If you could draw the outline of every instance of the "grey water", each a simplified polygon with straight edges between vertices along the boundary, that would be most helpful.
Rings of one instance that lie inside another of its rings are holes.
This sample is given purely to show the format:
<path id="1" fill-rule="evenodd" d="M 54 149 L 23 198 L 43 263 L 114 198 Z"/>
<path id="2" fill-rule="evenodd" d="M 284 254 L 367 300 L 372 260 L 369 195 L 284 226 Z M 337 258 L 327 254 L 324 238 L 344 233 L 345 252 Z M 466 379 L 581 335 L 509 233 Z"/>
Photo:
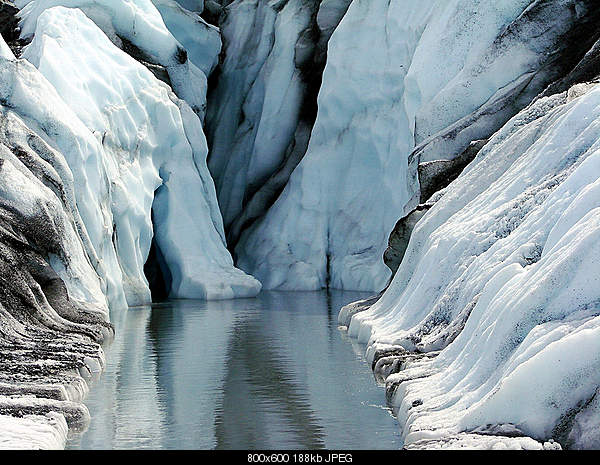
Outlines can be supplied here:
<path id="1" fill-rule="evenodd" d="M 131 309 L 112 315 L 117 337 L 105 349 L 107 364 L 105 372 L 92 384 L 86 403 L 93 419 L 86 432 L 70 439 L 68 449 L 399 449 L 401 444 L 398 424 L 385 404 L 384 389 L 375 383 L 370 367 L 364 357 L 365 347 L 349 337 L 337 325 L 337 312 L 342 305 L 366 297 L 364 293 L 342 291 L 320 292 L 263 292 L 257 298 L 215 302 L 175 301 Z"/>

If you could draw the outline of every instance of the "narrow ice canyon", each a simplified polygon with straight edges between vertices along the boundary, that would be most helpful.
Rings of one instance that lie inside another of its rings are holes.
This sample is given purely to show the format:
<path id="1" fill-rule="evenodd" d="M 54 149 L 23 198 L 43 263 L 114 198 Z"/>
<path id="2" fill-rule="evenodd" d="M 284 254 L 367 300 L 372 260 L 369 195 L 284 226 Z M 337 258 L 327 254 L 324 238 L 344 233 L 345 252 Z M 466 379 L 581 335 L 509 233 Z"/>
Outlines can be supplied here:
<path id="1" fill-rule="evenodd" d="M 600 9 L 590 0 L 0 0 L 0 448 L 130 447 L 292 448 L 519 449 L 600 449 Z M 162 410 L 167 394 L 171 423 L 148 413 L 134 435 L 125 417 Z M 341 416 L 354 403 L 385 406 Z M 259 442 L 234 419 L 253 423 Z M 109 424 L 124 425 L 116 435 L 102 429 Z M 334 428 L 345 421 L 346 437 Z M 382 427 L 380 445 L 371 437 Z M 118 411 L 105 407 L 114 400 Z"/>

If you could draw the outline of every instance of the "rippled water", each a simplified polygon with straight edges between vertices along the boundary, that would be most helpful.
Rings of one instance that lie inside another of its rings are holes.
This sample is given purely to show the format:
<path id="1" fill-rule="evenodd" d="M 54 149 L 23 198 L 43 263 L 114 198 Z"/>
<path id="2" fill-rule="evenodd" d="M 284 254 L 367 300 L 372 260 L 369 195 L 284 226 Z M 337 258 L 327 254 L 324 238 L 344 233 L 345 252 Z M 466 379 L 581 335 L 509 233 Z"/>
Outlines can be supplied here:
<path id="1" fill-rule="evenodd" d="M 103 449 L 122 448 L 214 449 L 259 449 L 264 448 L 395 449 L 400 447 L 399 427 L 386 407 L 383 389 L 376 385 L 369 366 L 363 356 L 365 349 L 337 328 L 337 312 L 342 305 L 366 296 L 359 292 L 264 292 L 258 298 L 218 302 L 176 301 L 147 307 L 133 308 L 112 316 L 118 336 L 106 349 L 107 371 L 93 384 L 87 402 L 93 420 L 86 433 L 69 441 L 68 448 Z"/>

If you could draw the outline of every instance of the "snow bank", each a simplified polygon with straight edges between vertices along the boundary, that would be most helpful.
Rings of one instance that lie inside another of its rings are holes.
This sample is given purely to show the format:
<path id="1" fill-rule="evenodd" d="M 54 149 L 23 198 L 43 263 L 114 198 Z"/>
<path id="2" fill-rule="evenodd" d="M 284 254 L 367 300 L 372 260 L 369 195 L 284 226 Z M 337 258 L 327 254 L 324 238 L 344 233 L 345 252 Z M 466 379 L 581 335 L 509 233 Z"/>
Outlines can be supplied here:
<path id="1" fill-rule="evenodd" d="M 573 426 L 567 438 L 567 442 L 572 448 L 596 450 L 600 449 L 600 425 L 598 421 L 600 414 L 600 398 L 597 391 L 595 396 L 578 412 L 573 420 Z"/>
<path id="2" fill-rule="evenodd" d="M 386 379 L 389 394 L 398 412 L 406 444 L 441 439 L 488 425 L 512 424 L 521 433 L 539 439 L 553 438 L 574 446 L 595 443 L 581 431 L 581 424 L 598 425 L 593 402 L 600 380 L 600 322 L 598 303 L 600 299 L 600 162 L 600 86 L 579 85 L 567 92 L 538 100 L 503 127 L 416 226 L 404 258 L 389 289 L 369 310 L 352 316 L 349 333 L 370 344 L 369 355 L 373 357 L 377 348 L 389 345 L 422 352 L 443 349 L 437 357 L 417 359 Z"/>
<path id="3" fill-rule="evenodd" d="M 528 437 L 502 437 L 502 436 L 461 433 L 457 435 L 449 437 L 445 437 L 441 440 L 431 439 L 424 439 L 405 446 L 406 450 L 512 450 L 560 450 L 560 446 L 556 443 L 547 442 L 545 445 Z"/>
<path id="4" fill-rule="evenodd" d="M 386 285 L 391 273 L 381 260 L 389 234 L 396 222 L 416 206 L 419 189 L 415 165 L 420 161 L 454 158 L 472 141 L 489 137 L 520 109 L 527 105 L 559 71 L 560 65 L 550 61 L 563 54 L 564 35 L 573 32 L 575 22 L 593 10 L 592 2 L 575 6 L 572 1 L 536 2 L 513 0 L 493 4 L 480 0 L 432 0 L 417 2 L 375 0 L 353 2 L 329 42 L 329 56 L 318 101 L 318 115 L 306 155 L 294 172 L 279 199 L 263 218 L 246 231 L 236 249 L 239 267 L 257 276 L 268 289 L 317 289 L 329 285 L 338 288 L 378 291 Z M 416 145 L 420 146 L 417 157 L 410 157 Z"/>
<path id="5" fill-rule="evenodd" d="M 153 238 L 152 211 L 154 215 L 156 240 L 172 276 L 171 296 L 175 297 L 216 299 L 255 295 L 261 287 L 257 281 L 234 268 L 232 260 L 224 245 L 222 225 L 213 187 L 205 162 L 207 149 L 200 121 L 185 102 L 179 100 L 143 66 L 114 46 L 96 25 L 79 10 L 56 7 L 46 10 L 39 16 L 33 42 L 26 49 L 23 56 L 33 63 L 51 83 L 101 145 L 101 150 L 82 159 L 70 161 L 74 165 L 97 165 L 105 168 L 96 179 L 86 176 L 78 180 L 77 190 L 85 191 L 89 184 L 105 178 L 110 184 L 91 187 L 101 198 L 100 205 L 111 210 L 115 227 L 114 240 L 123 277 L 128 304 L 133 305 L 150 301 L 149 289 L 142 270 Z"/>

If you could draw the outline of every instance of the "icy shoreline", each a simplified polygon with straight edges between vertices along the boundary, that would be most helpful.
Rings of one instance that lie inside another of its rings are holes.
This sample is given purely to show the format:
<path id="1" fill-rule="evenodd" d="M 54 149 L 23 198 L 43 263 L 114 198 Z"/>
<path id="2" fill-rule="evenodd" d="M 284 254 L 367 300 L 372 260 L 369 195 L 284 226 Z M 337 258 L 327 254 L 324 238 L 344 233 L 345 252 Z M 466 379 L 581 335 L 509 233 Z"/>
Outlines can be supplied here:
<path id="1" fill-rule="evenodd" d="M 466 170 L 437 196 L 435 203 L 414 226 L 405 255 L 391 284 L 375 303 L 349 305 L 340 310 L 339 320 L 351 336 L 368 345 L 367 354 L 402 427 L 406 448 L 557 448 L 557 441 L 570 448 L 595 448 L 598 439 L 593 417 L 597 414 L 598 366 L 598 265 L 598 181 L 600 174 L 597 137 L 600 118 L 600 87 L 597 83 L 577 84 L 564 92 L 537 100 L 511 120 L 489 140 Z"/>

